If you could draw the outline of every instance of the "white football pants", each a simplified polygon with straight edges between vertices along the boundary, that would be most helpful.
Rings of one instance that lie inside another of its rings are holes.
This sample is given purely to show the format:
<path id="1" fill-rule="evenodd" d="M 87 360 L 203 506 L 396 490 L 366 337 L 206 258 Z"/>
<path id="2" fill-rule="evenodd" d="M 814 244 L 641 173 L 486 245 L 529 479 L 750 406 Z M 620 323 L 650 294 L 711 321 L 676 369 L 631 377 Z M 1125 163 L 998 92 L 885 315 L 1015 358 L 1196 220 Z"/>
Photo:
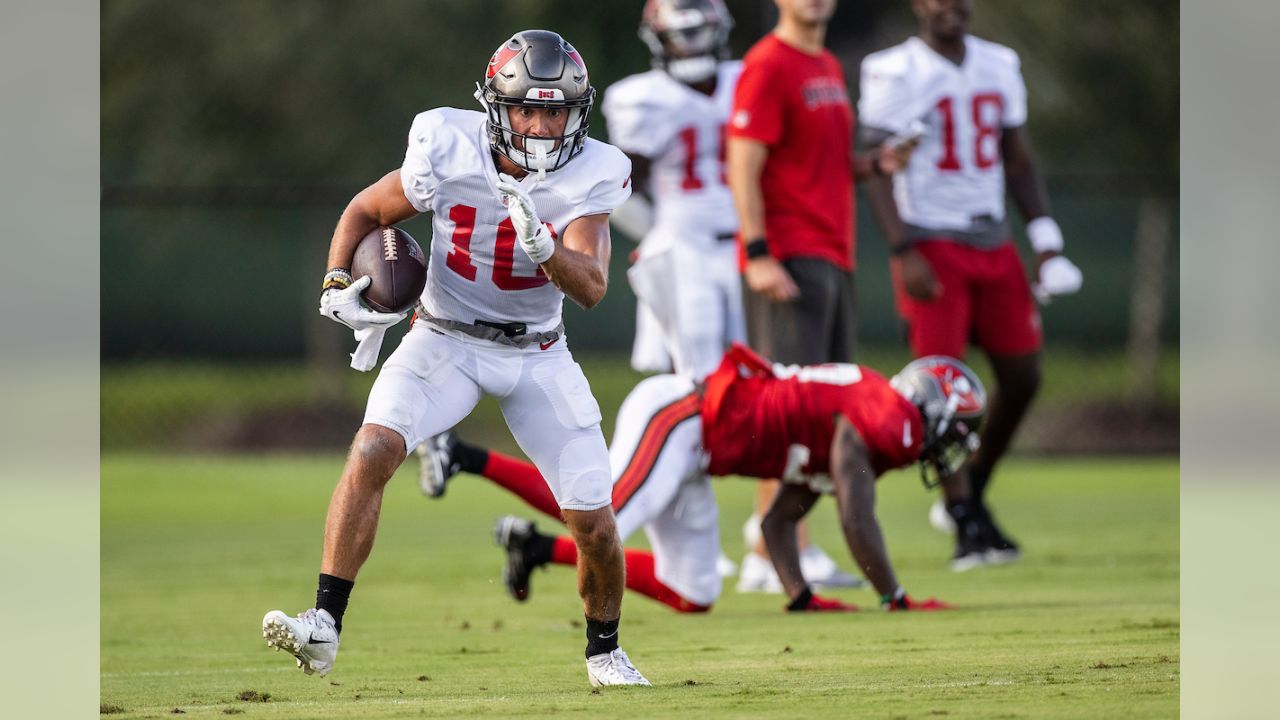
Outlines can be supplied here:
<path id="1" fill-rule="evenodd" d="M 433 326 L 426 322 L 417 322 L 384 364 L 370 392 L 364 422 L 382 425 L 402 435 L 408 453 L 425 439 L 449 429 L 470 414 L 484 394 L 495 396 L 515 440 L 540 471 L 562 509 L 592 511 L 610 504 L 612 487 L 608 452 L 600 427 L 601 413 L 582 370 L 574 360 L 563 338 L 542 351 L 537 343 L 523 349 L 497 344 Z"/>

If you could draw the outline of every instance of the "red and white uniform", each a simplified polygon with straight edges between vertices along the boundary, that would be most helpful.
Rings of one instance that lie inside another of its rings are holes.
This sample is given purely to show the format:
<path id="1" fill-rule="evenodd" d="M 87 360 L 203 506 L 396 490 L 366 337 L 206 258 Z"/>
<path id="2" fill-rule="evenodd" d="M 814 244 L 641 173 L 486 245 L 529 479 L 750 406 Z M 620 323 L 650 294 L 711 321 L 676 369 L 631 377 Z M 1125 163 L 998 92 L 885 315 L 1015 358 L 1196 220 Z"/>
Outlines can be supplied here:
<path id="1" fill-rule="evenodd" d="M 959 66 L 935 52 L 916 36 L 899 45 L 867 56 L 862 63 L 861 94 L 858 107 L 861 124 L 901 134 L 912 121 L 922 120 L 928 128 L 905 171 L 894 176 L 895 198 L 900 216 L 907 225 L 926 231 L 951 231 L 978 234 L 971 243 L 988 246 L 1005 241 L 1007 233 L 989 233 L 1005 219 L 1005 181 L 1000 145 L 1001 129 L 1024 126 L 1027 118 L 1026 90 L 1016 52 L 1001 45 L 967 35 L 965 58 Z"/>
<path id="2" fill-rule="evenodd" d="M 873 469 L 878 474 L 916 462 L 923 444 L 923 427 L 919 411 L 888 384 L 884 377 L 870 368 L 852 364 L 828 364 L 808 366 L 769 366 L 747 348 L 734 347 L 719 368 L 707 381 L 703 410 L 704 444 L 711 460 L 707 471 L 714 475 L 741 475 L 763 478 L 778 477 L 790 480 L 829 474 L 829 458 L 837 416 L 844 416 L 860 434 L 867 448 Z"/>
<path id="3" fill-rule="evenodd" d="M 401 178 L 406 197 L 419 212 L 434 212 L 428 281 L 421 300 L 432 316 L 473 324 L 477 320 L 527 323 L 530 333 L 555 329 L 560 323 L 564 296 L 519 247 L 511 221 L 495 187 L 498 172 L 493 162 L 486 130 L 485 113 L 441 107 L 418 115 L 411 126 Z M 583 153 L 536 185 L 530 194 L 540 217 L 556 237 L 574 220 L 584 216 L 611 212 L 630 196 L 630 162 L 622 152 L 609 145 L 589 138 Z M 527 187 L 536 181 L 532 173 L 521 182 Z"/>
<path id="4" fill-rule="evenodd" d="M 970 339 L 994 355 L 1020 355 L 1037 351 L 1042 343 L 1040 317 L 1006 221 L 1005 177 L 1001 146 L 1002 130 L 1022 126 L 1027 121 L 1027 97 L 1017 54 L 1012 49 L 967 35 L 964 60 L 958 65 L 938 54 L 917 37 L 863 59 L 859 116 L 863 125 L 901 134 L 913 120 L 922 120 L 928 128 L 905 171 L 894 176 L 894 200 L 906 229 L 906 236 L 930 264 L 943 293 L 931 302 L 918 301 L 905 293 L 896 259 L 892 268 L 899 312 L 907 322 L 909 340 L 916 356 L 936 354 L 963 357 Z"/>
<path id="5" fill-rule="evenodd" d="M 734 345 L 699 393 L 688 378 L 660 375 L 643 381 L 629 394 L 619 412 L 610 451 L 614 480 L 613 499 L 622 538 L 643 527 L 654 550 L 656 577 L 692 603 L 709 607 L 718 597 L 722 581 L 715 568 L 720 549 L 717 506 L 710 485 L 711 475 L 737 475 L 760 478 L 775 477 L 814 484 L 830 471 L 828 465 L 837 414 L 846 417 L 862 436 L 877 474 L 916 462 L 923 444 L 923 427 L 918 409 L 898 394 L 880 374 L 858 365 L 773 366 L 742 345 Z"/>
<path id="6" fill-rule="evenodd" d="M 641 242 L 639 259 L 628 275 L 640 301 L 653 313 L 662 329 L 677 372 L 699 378 L 713 370 L 728 344 L 745 338 L 734 236 L 738 223 L 725 175 L 724 134 L 740 69 L 739 62 L 727 61 L 718 64 L 715 93 L 707 96 L 657 69 L 624 78 L 607 89 L 602 106 L 608 126 L 610 142 L 627 153 L 650 159 L 649 193 L 653 202 L 653 226 Z"/>
<path id="7" fill-rule="evenodd" d="M 600 412 L 585 377 L 562 339 L 517 348 L 419 320 L 384 364 L 370 393 L 365 420 L 398 431 L 410 451 L 426 438 L 449 429 L 472 411 L 483 395 L 496 396 L 515 439 L 538 468 L 563 509 L 592 510 L 609 504 L 611 486 L 607 451 L 599 426 Z M 563 293 L 547 280 L 520 247 L 506 209 L 496 188 L 497 175 L 482 113 L 446 108 L 421 113 L 413 122 L 401 175 L 405 196 L 418 211 L 434 213 L 428 280 L 421 302 L 432 317 L 473 325 L 478 321 L 527 324 L 528 333 L 553 331 L 560 326 Z M 583 153 L 533 187 L 531 195 L 540 217 L 557 236 L 579 217 L 610 212 L 629 197 L 630 162 L 622 152 L 604 143 L 588 139 Z M 533 185 L 533 173 L 523 183 Z"/>

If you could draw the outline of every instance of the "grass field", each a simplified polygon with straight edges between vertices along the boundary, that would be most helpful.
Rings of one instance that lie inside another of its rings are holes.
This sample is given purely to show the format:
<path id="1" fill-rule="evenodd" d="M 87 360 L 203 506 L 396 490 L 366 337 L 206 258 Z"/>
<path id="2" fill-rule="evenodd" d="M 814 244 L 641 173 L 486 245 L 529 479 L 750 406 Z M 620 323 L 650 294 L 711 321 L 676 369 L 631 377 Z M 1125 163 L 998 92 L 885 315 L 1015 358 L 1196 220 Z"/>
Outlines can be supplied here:
<path id="1" fill-rule="evenodd" d="M 727 593 L 708 616 L 680 616 L 637 595 L 627 596 L 621 643 L 657 687 L 593 693 L 584 676 L 580 606 L 566 568 L 536 574 L 531 600 L 522 606 L 507 599 L 498 580 L 502 559 L 489 534 L 493 519 L 507 512 L 531 513 L 514 498 L 476 478 L 457 479 L 444 501 L 430 502 L 418 495 L 410 461 L 388 489 L 377 545 L 353 595 L 336 670 L 324 679 L 303 676 L 287 655 L 267 649 L 260 636 L 260 618 L 269 608 L 297 612 L 313 605 L 324 511 L 341 457 L 190 457 L 108 454 L 101 464 L 101 711 L 122 718 L 242 714 L 248 718 L 520 717 L 583 716 L 603 717 L 1134 718 L 1177 716 L 1179 693 L 1179 581 L 1178 472 L 1176 460 L 1011 460 L 993 493 L 1003 521 L 1028 551 L 1020 564 L 956 575 L 944 568 L 950 542 L 924 522 L 929 499 L 911 472 L 889 476 L 881 482 L 880 515 L 902 583 L 916 596 L 937 595 L 961 606 L 953 613 L 786 616 L 780 597 Z M 741 554 L 740 524 L 749 511 L 752 483 L 728 479 L 719 483 L 726 552 Z M 847 568 L 851 568 L 828 502 L 814 510 L 813 535 Z M 868 590 L 838 593 L 869 608 L 875 600 Z"/>

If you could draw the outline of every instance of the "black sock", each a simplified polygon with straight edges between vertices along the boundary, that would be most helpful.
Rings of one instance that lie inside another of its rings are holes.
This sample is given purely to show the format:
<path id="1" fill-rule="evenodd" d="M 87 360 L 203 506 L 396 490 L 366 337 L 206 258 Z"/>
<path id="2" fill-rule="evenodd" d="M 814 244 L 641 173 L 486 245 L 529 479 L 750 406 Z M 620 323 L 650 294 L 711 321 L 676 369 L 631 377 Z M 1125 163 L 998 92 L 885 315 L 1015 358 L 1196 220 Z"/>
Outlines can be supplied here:
<path id="1" fill-rule="evenodd" d="M 985 491 L 990 481 L 992 473 L 990 469 L 982 469 L 974 467 L 969 467 L 969 473 L 970 495 L 975 504 L 980 507 L 984 506 Z"/>
<path id="2" fill-rule="evenodd" d="M 526 546 L 527 558 L 531 566 L 537 567 L 545 564 L 551 562 L 553 555 L 553 551 L 555 539 L 551 536 L 534 532 Z"/>
<path id="3" fill-rule="evenodd" d="M 470 445 L 460 440 L 454 451 L 454 456 L 459 464 L 459 469 L 464 472 L 478 475 L 483 473 L 488 461 L 489 450 Z"/>
<path id="4" fill-rule="evenodd" d="M 972 500 L 946 501 L 946 510 L 956 524 L 958 538 L 969 536 L 976 536 L 977 532 L 978 513 Z"/>
<path id="5" fill-rule="evenodd" d="M 599 621 L 586 617 L 586 634 L 587 638 L 586 657 L 590 658 L 596 655 L 609 653 L 618 648 L 618 633 L 620 618 L 609 621 Z"/>
<path id="6" fill-rule="evenodd" d="M 342 629 L 342 620 L 355 582 L 322 573 L 319 576 L 316 604 L 316 608 L 325 610 L 334 618 L 336 631 L 340 634 Z"/>

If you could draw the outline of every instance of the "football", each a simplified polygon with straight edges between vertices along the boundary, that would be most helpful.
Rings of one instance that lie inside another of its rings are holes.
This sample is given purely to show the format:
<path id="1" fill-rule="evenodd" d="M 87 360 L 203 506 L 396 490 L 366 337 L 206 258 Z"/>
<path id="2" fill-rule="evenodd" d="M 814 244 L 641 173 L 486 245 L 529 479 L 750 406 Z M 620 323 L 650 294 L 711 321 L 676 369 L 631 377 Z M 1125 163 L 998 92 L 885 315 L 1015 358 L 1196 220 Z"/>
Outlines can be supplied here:
<path id="1" fill-rule="evenodd" d="M 425 257 L 421 248 L 408 233 L 397 227 L 379 227 L 362 238 L 354 254 L 351 271 L 355 279 L 368 275 L 372 282 L 361 294 L 369 308 L 380 312 L 401 313 L 413 307 L 424 290 L 427 278 Z"/>

